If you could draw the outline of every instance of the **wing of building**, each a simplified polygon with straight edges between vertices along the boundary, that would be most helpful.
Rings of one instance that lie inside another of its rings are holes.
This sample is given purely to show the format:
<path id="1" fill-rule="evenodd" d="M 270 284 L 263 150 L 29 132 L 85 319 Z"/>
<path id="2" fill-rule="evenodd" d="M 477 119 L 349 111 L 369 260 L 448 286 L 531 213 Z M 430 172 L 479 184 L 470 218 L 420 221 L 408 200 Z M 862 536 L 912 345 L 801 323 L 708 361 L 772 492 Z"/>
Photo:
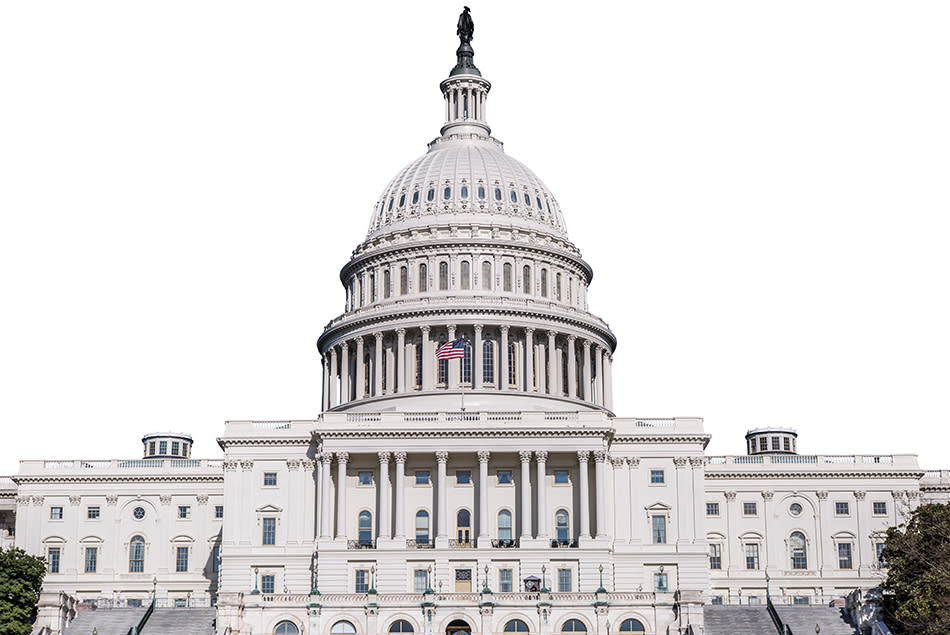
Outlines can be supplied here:
<path id="1" fill-rule="evenodd" d="M 0 522 L 10 543 L 47 558 L 48 570 L 38 627 L 70 634 L 110 612 L 155 633 L 173 609 L 210 632 L 237 634 L 522 633 L 717 633 L 707 616 L 714 605 L 780 605 L 821 605 L 881 581 L 883 534 L 923 499 L 946 502 L 950 474 L 920 470 L 915 455 L 800 455 L 793 430 L 751 430 L 744 456 L 705 456 L 709 436 L 700 418 L 628 418 L 613 413 L 611 368 L 616 339 L 606 322 L 590 311 L 591 268 L 568 236 L 565 216 L 551 189 L 492 135 L 485 112 L 491 86 L 475 65 L 468 9 L 460 20 L 456 65 L 441 85 L 445 108 L 440 134 L 383 189 L 371 217 L 367 234 L 340 272 L 347 310 L 332 319 L 317 342 L 323 365 L 323 414 L 314 421 L 229 421 L 219 440 L 223 459 L 192 459 L 190 436 L 170 432 L 145 435 L 141 460 L 24 461 L 13 483 L 0 482 Z"/>

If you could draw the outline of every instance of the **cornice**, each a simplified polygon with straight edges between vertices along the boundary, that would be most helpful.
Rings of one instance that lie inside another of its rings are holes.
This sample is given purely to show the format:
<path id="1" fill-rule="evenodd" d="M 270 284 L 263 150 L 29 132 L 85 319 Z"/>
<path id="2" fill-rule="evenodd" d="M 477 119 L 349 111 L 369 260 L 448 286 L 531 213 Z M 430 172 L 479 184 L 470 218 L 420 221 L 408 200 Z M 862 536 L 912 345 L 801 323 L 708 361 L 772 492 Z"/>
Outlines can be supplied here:
<path id="1" fill-rule="evenodd" d="M 662 443 L 675 443 L 679 444 L 698 443 L 702 443 L 704 447 L 711 439 L 711 435 L 706 434 L 698 435 L 691 434 L 673 435 L 667 432 L 661 435 L 634 435 L 616 436 L 612 439 L 614 444 L 635 443 L 647 443 L 651 444 Z"/>
<path id="2" fill-rule="evenodd" d="M 212 482 L 224 482 L 223 470 L 221 474 L 195 475 L 173 475 L 167 474 L 145 475 L 72 475 L 67 474 L 51 476 L 35 475 L 17 477 L 17 484 L 72 483 L 119 483 L 142 482 L 176 483 L 181 482 L 201 482 L 205 483 Z"/>
<path id="3" fill-rule="evenodd" d="M 374 430 L 359 429 L 355 430 L 328 430 L 322 431 L 318 429 L 314 431 L 315 438 L 324 439 L 369 438 L 480 438 L 531 437 L 600 437 L 609 439 L 612 433 L 611 428 L 575 428 L 567 429 L 531 428 L 502 428 L 491 430 L 421 429 L 393 430 L 380 429 Z"/>
<path id="4" fill-rule="evenodd" d="M 235 437 L 219 437 L 217 441 L 220 448 L 225 449 L 230 446 L 258 446 L 262 445 L 271 446 L 282 446 L 306 448 L 311 447 L 313 437 L 312 435 L 307 438 L 297 437 L 289 439 L 271 436 Z M 271 433 L 279 433 L 277 430 Z"/>
<path id="5" fill-rule="evenodd" d="M 923 477 L 924 471 L 879 471 L 875 470 L 859 471 L 855 470 L 843 471 L 822 471 L 780 470 L 766 471 L 762 470 L 746 472 L 732 471 L 711 471 L 707 464 L 704 477 L 708 480 L 739 479 L 743 480 L 762 479 L 791 479 L 795 478 L 808 479 L 830 479 L 857 478 L 865 479 L 898 478 L 910 478 L 918 480 Z"/>

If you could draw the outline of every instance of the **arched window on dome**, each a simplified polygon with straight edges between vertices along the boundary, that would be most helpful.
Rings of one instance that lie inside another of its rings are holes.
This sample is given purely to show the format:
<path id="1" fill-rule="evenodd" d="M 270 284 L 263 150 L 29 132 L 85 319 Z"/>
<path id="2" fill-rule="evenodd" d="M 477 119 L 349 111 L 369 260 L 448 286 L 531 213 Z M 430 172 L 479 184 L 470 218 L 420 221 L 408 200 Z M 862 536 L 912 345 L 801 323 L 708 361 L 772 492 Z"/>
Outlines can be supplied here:
<path id="1" fill-rule="evenodd" d="M 400 208 L 404 207 L 405 203 L 405 193 L 400 194 L 399 203 L 399 208 Z"/>
<path id="2" fill-rule="evenodd" d="M 299 628 L 292 622 L 284 620 L 278 623 L 273 632 L 276 635 L 299 635 Z"/>
<path id="3" fill-rule="evenodd" d="M 485 385 L 490 385 L 494 383 L 494 343 L 490 340 L 485 340 L 482 345 L 482 368 L 483 376 L 482 380 Z"/>
<path id="4" fill-rule="evenodd" d="M 503 290 L 506 292 L 512 292 L 512 280 L 513 276 L 512 267 L 511 263 L 503 263 Z"/>
<path id="5" fill-rule="evenodd" d="M 484 290 L 491 290 L 492 286 L 492 263 L 486 260 L 482 262 L 481 275 L 481 288 Z"/>
<path id="6" fill-rule="evenodd" d="M 471 289 L 471 265 L 469 261 L 463 260 L 460 264 L 461 289 L 466 290 Z"/>
<path id="7" fill-rule="evenodd" d="M 415 190 L 413 193 L 412 197 L 411 204 L 414 205 L 418 204 L 419 200 L 419 191 Z"/>
<path id="8" fill-rule="evenodd" d="M 418 292 L 422 293 L 427 291 L 427 265 L 424 263 L 420 263 L 418 269 Z"/>
<path id="9" fill-rule="evenodd" d="M 444 188 L 443 195 L 443 199 L 448 201 L 451 197 L 451 187 L 446 187 Z"/>
<path id="10" fill-rule="evenodd" d="M 543 207 L 542 204 L 540 197 L 536 197 L 536 200 L 538 209 L 543 211 Z"/>
<path id="11" fill-rule="evenodd" d="M 635 619 L 631 618 L 623 621 L 620 627 L 620 632 L 642 633 L 646 631 L 642 623 Z"/>
<path id="12" fill-rule="evenodd" d="M 532 294 L 531 275 L 531 269 L 530 265 L 524 265 L 523 270 L 523 293 L 530 295 Z"/>
<path id="13" fill-rule="evenodd" d="M 789 538 L 789 545 L 792 569 L 802 570 L 807 569 L 807 562 L 806 541 L 803 533 L 796 531 L 791 534 Z"/>
<path id="14" fill-rule="evenodd" d="M 530 208 L 531 204 L 531 202 L 530 195 L 526 192 L 525 191 L 524 196 L 525 205 Z"/>
<path id="15" fill-rule="evenodd" d="M 129 549 L 129 573 L 140 573 L 144 572 L 145 547 L 145 541 L 142 536 L 138 535 L 131 538 Z"/>
<path id="16" fill-rule="evenodd" d="M 464 357 L 461 361 L 460 368 L 460 383 L 471 385 L 472 381 L 472 347 L 466 340 L 465 345 L 465 350 Z"/>
<path id="17" fill-rule="evenodd" d="M 389 298 L 391 294 L 391 274 L 389 269 L 385 269 L 383 275 L 383 295 L 384 299 Z"/>
<path id="18" fill-rule="evenodd" d="M 562 277 L 561 273 L 557 273 L 555 279 L 555 301 L 561 301 L 562 297 Z"/>
<path id="19" fill-rule="evenodd" d="M 430 188 L 427 192 L 427 194 L 426 198 L 428 202 L 434 202 L 435 192 L 434 188 Z"/>
<path id="20" fill-rule="evenodd" d="M 439 264 L 439 290 L 448 290 L 448 263 L 442 260 Z"/>
<path id="21" fill-rule="evenodd" d="M 542 297 L 548 297 L 548 288 L 547 290 L 548 274 L 547 269 L 542 268 L 540 274 L 540 292 Z"/>
<path id="22" fill-rule="evenodd" d="M 486 190 L 484 186 L 483 185 L 479 185 L 477 189 L 477 193 L 478 197 L 480 200 L 484 200 L 486 197 Z"/>
<path id="23" fill-rule="evenodd" d="M 509 342 L 507 354 L 508 356 L 508 375 L 507 380 L 509 385 L 517 385 L 517 370 L 516 363 L 517 359 L 516 350 L 516 346 L 514 342 Z"/>
<path id="24" fill-rule="evenodd" d="M 517 193 L 513 188 L 510 192 L 510 199 L 513 204 L 517 204 L 518 200 Z"/>
<path id="25" fill-rule="evenodd" d="M 408 291 L 408 268 L 405 266 L 401 266 L 400 271 L 400 295 L 405 295 Z"/>
<path id="26" fill-rule="evenodd" d="M 462 185 L 460 189 L 460 198 L 464 200 L 468 200 L 469 190 L 467 185 Z"/>

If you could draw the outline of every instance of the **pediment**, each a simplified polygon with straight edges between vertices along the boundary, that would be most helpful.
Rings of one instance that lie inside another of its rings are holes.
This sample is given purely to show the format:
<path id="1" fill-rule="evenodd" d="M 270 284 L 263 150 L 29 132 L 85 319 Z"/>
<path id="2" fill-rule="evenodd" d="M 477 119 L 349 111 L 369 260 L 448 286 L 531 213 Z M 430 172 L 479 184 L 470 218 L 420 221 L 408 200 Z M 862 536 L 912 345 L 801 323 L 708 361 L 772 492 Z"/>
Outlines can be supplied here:
<path id="1" fill-rule="evenodd" d="M 255 510 L 258 514 L 273 513 L 278 513 L 282 512 L 282 508 L 269 504 L 261 507 Z"/>

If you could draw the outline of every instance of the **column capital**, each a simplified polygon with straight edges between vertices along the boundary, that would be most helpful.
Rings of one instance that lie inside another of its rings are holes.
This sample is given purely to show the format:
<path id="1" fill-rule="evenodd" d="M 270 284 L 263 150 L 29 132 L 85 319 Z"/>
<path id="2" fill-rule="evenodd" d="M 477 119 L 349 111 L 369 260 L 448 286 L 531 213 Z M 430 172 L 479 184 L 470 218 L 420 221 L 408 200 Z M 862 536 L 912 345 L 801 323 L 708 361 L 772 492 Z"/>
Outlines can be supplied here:
<path id="1" fill-rule="evenodd" d="M 510 327 L 507 325 L 502 325 L 499 327 L 502 334 L 507 334 L 509 331 Z"/>
<path id="2" fill-rule="evenodd" d="M 526 327 L 524 330 L 525 334 L 528 335 L 533 335 L 535 329 L 530 327 Z"/>
<path id="3" fill-rule="evenodd" d="M 487 463 L 490 458 L 490 451 L 486 450 L 479 450 L 477 453 L 478 459 L 480 463 Z"/>
<path id="4" fill-rule="evenodd" d="M 736 500 L 737 492 L 733 491 L 725 491 L 724 495 L 727 501 L 732 501 Z"/>
<path id="5" fill-rule="evenodd" d="M 761 492 L 761 495 L 764 501 L 770 501 L 773 499 L 774 495 L 774 491 L 769 490 L 765 490 Z"/>
<path id="6" fill-rule="evenodd" d="M 567 341 L 571 344 L 573 345 L 577 338 L 577 336 L 570 333 L 567 337 Z"/>
<path id="7" fill-rule="evenodd" d="M 449 454 L 448 450 L 439 450 L 435 452 L 436 459 L 438 463 L 443 464 L 447 462 Z"/>
<path id="8" fill-rule="evenodd" d="M 401 451 L 393 451 L 393 455 L 395 463 L 400 464 L 404 464 L 407 458 L 407 452 L 399 450 Z"/>
<path id="9" fill-rule="evenodd" d="M 674 457 L 673 461 L 677 468 L 682 468 L 686 466 L 689 460 L 685 457 Z"/>
<path id="10" fill-rule="evenodd" d="M 391 454 L 389 451 L 379 451 L 378 456 L 380 463 L 387 463 L 387 465 L 390 460 Z"/>
<path id="11" fill-rule="evenodd" d="M 401 327 L 394 330 L 399 337 L 404 337 L 406 333 L 406 329 Z"/>
<path id="12" fill-rule="evenodd" d="M 519 453 L 521 463 L 529 463 L 531 459 L 532 453 L 530 450 L 520 450 Z"/>
<path id="13" fill-rule="evenodd" d="M 557 334 L 557 332 L 553 330 L 548 330 L 547 333 L 548 337 L 551 338 L 556 338 Z"/>
<path id="14" fill-rule="evenodd" d="M 336 451 L 336 457 L 339 464 L 344 465 L 348 463 L 349 457 L 349 453 L 345 451 Z"/>
<path id="15" fill-rule="evenodd" d="M 347 352 L 349 347 L 349 342 L 347 341 L 343 341 L 340 345 L 343 352 Z"/>
<path id="16" fill-rule="evenodd" d="M 483 325 L 478 323 L 477 323 L 473 325 L 473 328 L 476 334 L 480 334 L 481 333 L 483 329 Z"/>
<path id="17" fill-rule="evenodd" d="M 640 458 L 638 457 L 628 457 L 627 460 L 630 467 L 634 468 L 639 466 L 640 462 Z"/>
<path id="18" fill-rule="evenodd" d="M 358 348 L 364 345 L 364 337 L 362 336 L 358 336 L 353 339 Z"/>
<path id="19" fill-rule="evenodd" d="M 866 491 L 858 490 L 853 492 L 854 496 L 856 500 L 861 501 L 865 500 L 866 495 Z"/>
<path id="20" fill-rule="evenodd" d="M 618 468 L 623 467 L 626 461 L 624 457 L 616 456 L 611 455 L 609 458 L 613 467 Z"/>
<path id="21" fill-rule="evenodd" d="M 546 462 L 548 457 L 548 451 L 544 450 L 536 450 L 534 454 L 538 463 Z"/>
<path id="22" fill-rule="evenodd" d="M 587 463 L 589 460 L 591 454 L 589 450 L 578 450 L 577 453 L 578 461 L 581 463 Z"/>
<path id="23" fill-rule="evenodd" d="M 593 452 L 594 459 L 596 463 L 603 463 L 607 456 L 607 451 L 600 449 L 602 450 L 597 450 Z"/>
<path id="24" fill-rule="evenodd" d="M 337 353 L 336 348 L 335 346 L 331 346 L 329 353 L 330 352 L 331 359 L 335 361 L 337 357 Z"/>
<path id="25" fill-rule="evenodd" d="M 586 339 L 585 339 L 582 344 L 583 347 L 585 351 L 589 351 L 589 350 L 591 346 L 591 341 Z"/>
<path id="26" fill-rule="evenodd" d="M 323 464 L 329 465 L 332 461 L 334 455 L 330 452 L 323 452 L 318 455 L 317 459 Z"/>
<path id="27" fill-rule="evenodd" d="M 818 499 L 823 501 L 827 499 L 828 497 L 828 491 L 817 491 L 816 494 Z"/>
<path id="28" fill-rule="evenodd" d="M 694 468 L 701 467 L 705 465 L 705 457 L 701 456 L 697 456 L 693 457 L 689 457 L 690 465 Z"/>
<path id="29" fill-rule="evenodd" d="M 431 326 L 427 325 L 423 325 L 419 328 L 423 334 L 427 335 L 429 334 L 431 330 Z"/>
<path id="30" fill-rule="evenodd" d="M 383 338 L 383 333 L 378 331 L 373 333 L 373 336 L 378 344 Z"/>

